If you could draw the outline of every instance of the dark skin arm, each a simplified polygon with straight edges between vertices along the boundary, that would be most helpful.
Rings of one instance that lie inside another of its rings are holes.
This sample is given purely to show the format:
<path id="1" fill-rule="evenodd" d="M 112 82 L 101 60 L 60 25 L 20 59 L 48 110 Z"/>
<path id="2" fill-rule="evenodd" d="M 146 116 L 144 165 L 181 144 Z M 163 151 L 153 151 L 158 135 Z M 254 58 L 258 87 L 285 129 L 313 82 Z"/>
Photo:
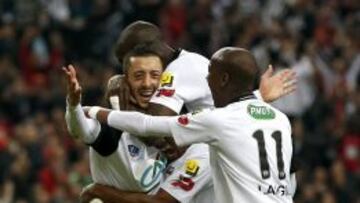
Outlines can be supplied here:
<path id="1" fill-rule="evenodd" d="M 174 116 L 178 115 L 178 114 L 169 108 L 163 105 L 154 103 L 150 103 L 148 109 L 148 114 L 156 116 Z"/>
<path id="2" fill-rule="evenodd" d="M 80 196 L 80 203 L 89 203 L 92 199 L 97 198 L 101 199 L 105 203 L 162 203 L 177 203 L 179 202 L 168 193 L 164 190 L 160 189 L 160 191 L 155 195 L 148 195 L 143 193 L 131 192 L 127 192 L 119 190 L 113 187 L 97 184 L 93 184 L 85 189 Z"/>

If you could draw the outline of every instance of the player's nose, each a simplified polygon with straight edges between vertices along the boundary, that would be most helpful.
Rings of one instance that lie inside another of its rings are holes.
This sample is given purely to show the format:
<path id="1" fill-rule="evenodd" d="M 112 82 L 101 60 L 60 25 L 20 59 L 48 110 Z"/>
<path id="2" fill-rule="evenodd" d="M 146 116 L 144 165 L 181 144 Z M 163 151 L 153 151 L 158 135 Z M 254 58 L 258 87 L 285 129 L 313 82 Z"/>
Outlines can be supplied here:
<path id="1" fill-rule="evenodd" d="M 150 76 L 148 75 L 146 75 L 143 80 L 143 86 L 147 87 L 151 86 L 152 82 L 152 80 Z"/>

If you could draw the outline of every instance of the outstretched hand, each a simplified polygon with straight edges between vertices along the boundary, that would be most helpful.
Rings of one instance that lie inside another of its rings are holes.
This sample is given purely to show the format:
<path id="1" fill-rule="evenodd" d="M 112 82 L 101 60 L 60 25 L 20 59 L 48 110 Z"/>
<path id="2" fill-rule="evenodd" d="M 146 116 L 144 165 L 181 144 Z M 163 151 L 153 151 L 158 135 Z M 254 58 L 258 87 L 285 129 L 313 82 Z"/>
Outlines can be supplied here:
<path id="1" fill-rule="evenodd" d="M 63 67 L 62 69 L 64 72 L 66 76 L 67 82 L 67 93 L 68 101 L 71 106 L 75 106 L 80 103 L 81 97 L 81 87 L 77 79 L 76 75 L 76 71 L 73 65 L 68 65 L 67 67 Z"/>
<path id="2" fill-rule="evenodd" d="M 296 75 L 294 70 L 288 69 L 282 70 L 274 75 L 273 72 L 273 68 L 270 64 L 268 68 L 265 72 L 261 77 L 260 86 L 259 90 L 265 102 L 271 102 L 276 100 L 283 96 L 288 94 L 296 90 L 297 84 Z"/>

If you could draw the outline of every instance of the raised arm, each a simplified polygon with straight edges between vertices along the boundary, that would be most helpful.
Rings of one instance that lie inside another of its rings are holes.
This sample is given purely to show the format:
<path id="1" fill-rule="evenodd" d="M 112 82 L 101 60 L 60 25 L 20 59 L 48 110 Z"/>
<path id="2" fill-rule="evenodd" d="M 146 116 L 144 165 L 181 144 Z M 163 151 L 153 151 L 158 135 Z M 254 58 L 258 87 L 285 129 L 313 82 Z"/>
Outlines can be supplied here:
<path id="1" fill-rule="evenodd" d="M 81 87 L 76 77 L 76 73 L 75 69 L 71 64 L 67 67 L 63 67 L 63 71 L 66 77 L 67 83 L 67 97 L 65 118 L 68 130 L 70 134 L 73 138 L 80 139 L 84 142 L 88 144 L 94 142 L 100 131 L 101 127 L 98 121 L 93 119 L 86 118 L 83 110 L 80 104 L 81 96 Z"/>
<path id="2" fill-rule="evenodd" d="M 282 70 L 275 74 L 273 73 L 273 69 L 272 65 L 269 65 L 268 69 L 263 73 L 260 79 L 259 91 L 261 96 L 264 101 L 269 103 L 274 101 L 292 92 L 296 89 L 296 76 L 295 71 L 290 69 L 286 69 Z"/>

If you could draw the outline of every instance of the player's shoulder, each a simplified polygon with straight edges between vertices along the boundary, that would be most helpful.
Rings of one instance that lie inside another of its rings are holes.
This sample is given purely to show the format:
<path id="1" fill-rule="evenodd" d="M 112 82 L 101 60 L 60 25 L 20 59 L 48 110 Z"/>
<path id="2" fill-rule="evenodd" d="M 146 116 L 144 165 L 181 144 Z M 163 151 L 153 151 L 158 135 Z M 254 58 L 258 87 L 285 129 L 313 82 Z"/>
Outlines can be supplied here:
<path id="1" fill-rule="evenodd" d="M 200 65 L 206 65 L 206 69 L 209 62 L 209 60 L 205 57 L 199 54 L 192 52 L 187 51 L 182 49 L 178 57 L 169 64 L 167 69 L 175 69 L 186 66 L 191 66 L 189 67 L 194 68 L 203 67 Z"/>
<path id="2" fill-rule="evenodd" d="M 280 121 L 284 121 L 289 122 L 289 120 L 286 114 L 280 110 L 270 104 L 263 101 L 260 101 L 271 110 L 274 111 L 275 115 L 275 119 Z"/>
<path id="3" fill-rule="evenodd" d="M 235 109 L 239 109 L 239 110 L 244 112 L 249 115 L 249 119 L 250 118 L 258 120 L 277 120 L 288 121 L 288 119 L 286 115 L 282 112 L 276 108 L 269 104 L 261 100 L 257 99 L 250 99 L 244 101 L 238 102 L 237 101 L 234 105 L 230 106 L 228 111 L 234 111 Z"/>

